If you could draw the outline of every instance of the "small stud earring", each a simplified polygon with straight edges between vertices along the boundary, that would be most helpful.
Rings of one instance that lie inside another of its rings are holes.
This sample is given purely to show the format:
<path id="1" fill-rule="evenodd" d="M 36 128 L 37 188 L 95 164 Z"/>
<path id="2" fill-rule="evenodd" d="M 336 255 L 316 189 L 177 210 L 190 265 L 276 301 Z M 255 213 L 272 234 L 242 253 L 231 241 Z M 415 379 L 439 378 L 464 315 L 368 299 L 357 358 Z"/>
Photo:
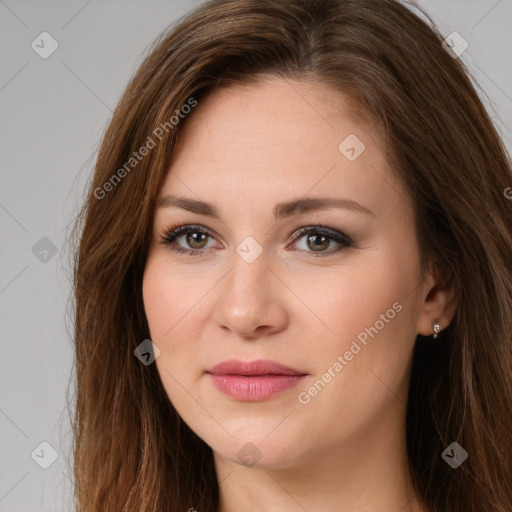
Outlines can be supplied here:
<path id="1" fill-rule="evenodd" d="M 438 336 L 438 334 L 441 330 L 441 326 L 436 320 L 433 324 L 433 339 L 436 339 Z"/>

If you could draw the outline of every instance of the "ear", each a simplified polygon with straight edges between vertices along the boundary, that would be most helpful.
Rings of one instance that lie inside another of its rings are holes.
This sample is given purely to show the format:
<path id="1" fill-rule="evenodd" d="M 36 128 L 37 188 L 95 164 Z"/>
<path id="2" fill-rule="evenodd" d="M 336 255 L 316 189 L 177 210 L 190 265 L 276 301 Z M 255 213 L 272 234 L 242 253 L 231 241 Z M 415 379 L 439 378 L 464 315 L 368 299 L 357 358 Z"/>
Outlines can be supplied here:
<path id="1" fill-rule="evenodd" d="M 437 264 L 432 264 L 429 272 L 425 280 L 423 299 L 420 308 L 417 325 L 417 333 L 425 336 L 429 336 L 433 334 L 433 324 L 436 320 L 441 326 L 441 332 L 450 324 L 455 314 L 458 301 L 454 284 L 452 280 L 448 281 Z"/>

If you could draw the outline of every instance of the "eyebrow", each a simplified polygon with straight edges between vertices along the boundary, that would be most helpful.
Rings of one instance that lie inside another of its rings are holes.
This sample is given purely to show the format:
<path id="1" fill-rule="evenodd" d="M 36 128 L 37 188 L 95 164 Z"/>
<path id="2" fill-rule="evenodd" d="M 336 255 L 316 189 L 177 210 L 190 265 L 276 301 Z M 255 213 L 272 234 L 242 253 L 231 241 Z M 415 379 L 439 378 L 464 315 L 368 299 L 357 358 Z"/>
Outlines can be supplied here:
<path id="1" fill-rule="evenodd" d="M 350 199 L 340 198 L 321 198 L 309 197 L 276 204 L 274 208 L 274 218 L 277 220 L 300 214 L 332 208 L 340 208 L 367 214 L 375 217 L 375 213 L 359 203 Z M 166 195 L 158 201 L 157 208 L 177 207 L 200 215 L 209 216 L 216 219 L 220 219 L 221 217 L 219 209 L 213 205 L 209 203 L 189 198 L 172 195 Z"/>

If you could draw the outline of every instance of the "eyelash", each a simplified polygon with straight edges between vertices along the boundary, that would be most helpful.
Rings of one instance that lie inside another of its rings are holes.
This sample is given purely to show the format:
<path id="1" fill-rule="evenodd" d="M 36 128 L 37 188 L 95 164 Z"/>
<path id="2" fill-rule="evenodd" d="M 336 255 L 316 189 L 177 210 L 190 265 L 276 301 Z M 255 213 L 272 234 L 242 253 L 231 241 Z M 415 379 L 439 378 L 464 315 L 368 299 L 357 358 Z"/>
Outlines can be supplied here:
<path id="1" fill-rule="evenodd" d="M 203 255 L 205 251 L 212 248 L 204 249 L 187 249 L 180 246 L 176 245 L 175 240 L 181 235 L 191 233 L 195 233 L 204 234 L 214 238 L 213 234 L 207 229 L 197 225 L 177 225 L 166 228 L 160 235 L 160 243 L 164 245 L 168 245 L 174 252 L 191 256 L 199 256 Z M 334 250 L 319 252 L 309 251 L 305 251 L 309 257 L 323 257 L 331 255 L 338 252 L 343 249 L 351 247 L 355 244 L 349 237 L 338 231 L 319 225 L 314 225 L 301 228 L 295 232 L 294 243 L 306 234 L 318 234 L 326 237 L 341 245 Z"/>

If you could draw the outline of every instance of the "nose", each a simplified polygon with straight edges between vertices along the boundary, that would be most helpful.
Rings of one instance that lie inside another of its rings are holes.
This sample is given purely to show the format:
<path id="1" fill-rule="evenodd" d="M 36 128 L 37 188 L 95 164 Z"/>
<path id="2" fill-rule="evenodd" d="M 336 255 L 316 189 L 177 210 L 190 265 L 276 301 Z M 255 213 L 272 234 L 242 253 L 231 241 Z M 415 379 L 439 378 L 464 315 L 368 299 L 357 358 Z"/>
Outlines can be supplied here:
<path id="1" fill-rule="evenodd" d="M 275 271 L 270 268 L 264 252 L 255 261 L 249 263 L 237 255 L 234 256 L 232 268 L 219 285 L 219 297 L 215 306 L 213 317 L 216 324 L 222 329 L 233 333 L 244 338 L 254 339 L 279 332 L 286 328 L 289 318 L 285 302 L 286 298 L 286 290 L 281 280 L 276 277 Z"/>

